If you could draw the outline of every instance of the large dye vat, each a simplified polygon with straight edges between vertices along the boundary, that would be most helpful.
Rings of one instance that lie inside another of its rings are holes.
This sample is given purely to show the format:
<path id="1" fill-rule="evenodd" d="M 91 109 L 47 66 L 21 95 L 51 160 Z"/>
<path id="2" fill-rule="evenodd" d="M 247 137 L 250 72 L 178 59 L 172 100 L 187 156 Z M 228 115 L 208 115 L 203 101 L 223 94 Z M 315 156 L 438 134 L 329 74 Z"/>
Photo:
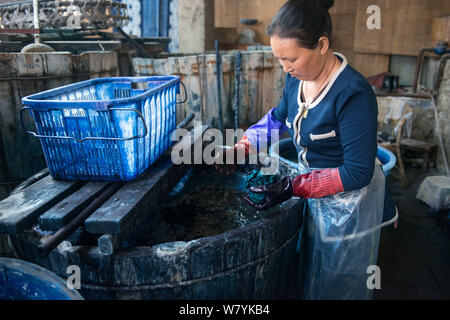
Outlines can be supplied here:
<path id="1" fill-rule="evenodd" d="M 211 167 L 196 166 L 173 188 L 167 201 L 158 208 L 151 208 L 152 212 L 149 216 L 131 236 L 122 240 L 118 249 L 111 255 L 101 254 L 94 236 L 80 231 L 46 257 L 39 257 L 37 247 L 41 237 L 34 230 L 27 230 L 19 235 L 20 245 L 24 259 L 42 266 L 64 278 L 68 278 L 67 269 L 70 265 L 79 265 L 81 272 L 81 295 L 86 299 L 284 299 L 294 296 L 296 292 L 295 274 L 297 237 L 301 226 L 303 202 L 295 198 L 265 212 L 257 212 L 240 200 L 245 193 L 246 175 L 242 170 L 229 177 L 220 175 Z M 293 174 L 288 166 L 280 165 L 280 175 Z"/>

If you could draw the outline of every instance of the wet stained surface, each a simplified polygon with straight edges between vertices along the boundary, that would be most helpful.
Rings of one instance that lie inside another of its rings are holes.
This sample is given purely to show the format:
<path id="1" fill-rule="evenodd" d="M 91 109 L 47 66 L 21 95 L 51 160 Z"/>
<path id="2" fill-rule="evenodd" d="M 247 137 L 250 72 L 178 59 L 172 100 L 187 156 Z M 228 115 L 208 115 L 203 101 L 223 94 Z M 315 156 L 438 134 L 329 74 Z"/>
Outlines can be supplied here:
<path id="1" fill-rule="evenodd" d="M 436 169 L 429 169 L 426 173 L 411 165 L 406 167 L 406 173 L 409 185 L 406 189 L 402 187 L 400 181 L 391 175 L 388 178 L 388 187 L 399 211 L 398 228 L 391 225 L 382 229 L 379 248 L 378 263 L 381 270 L 381 289 L 374 292 L 374 299 L 379 300 L 404 299 L 450 299 L 450 216 L 448 210 L 439 212 L 432 212 L 428 206 L 416 198 L 417 192 L 421 183 L 426 177 L 440 175 Z"/>
<path id="2" fill-rule="evenodd" d="M 270 211 L 260 212 L 248 205 L 242 198 L 247 195 L 246 188 L 250 173 L 257 168 L 253 167 L 241 168 L 231 176 L 222 175 L 210 167 L 198 167 L 189 171 L 172 190 L 163 206 L 152 213 L 134 235 L 122 242 L 122 247 L 139 246 L 149 246 L 161 243 L 177 241 L 187 241 L 217 235 L 233 229 L 239 228 L 264 217 Z"/>

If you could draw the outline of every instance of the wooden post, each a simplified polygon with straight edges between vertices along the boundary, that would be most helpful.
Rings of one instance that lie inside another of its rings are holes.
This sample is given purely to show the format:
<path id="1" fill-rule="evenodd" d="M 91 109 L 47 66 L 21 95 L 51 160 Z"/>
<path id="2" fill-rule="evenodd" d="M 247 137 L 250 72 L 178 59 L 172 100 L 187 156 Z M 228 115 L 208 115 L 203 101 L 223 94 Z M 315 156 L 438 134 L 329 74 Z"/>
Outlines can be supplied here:
<path id="1" fill-rule="evenodd" d="M 119 246 L 120 244 L 121 239 L 120 234 L 105 234 L 98 238 L 98 249 L 101 254 L 110 255 L 112 255 Z"/>

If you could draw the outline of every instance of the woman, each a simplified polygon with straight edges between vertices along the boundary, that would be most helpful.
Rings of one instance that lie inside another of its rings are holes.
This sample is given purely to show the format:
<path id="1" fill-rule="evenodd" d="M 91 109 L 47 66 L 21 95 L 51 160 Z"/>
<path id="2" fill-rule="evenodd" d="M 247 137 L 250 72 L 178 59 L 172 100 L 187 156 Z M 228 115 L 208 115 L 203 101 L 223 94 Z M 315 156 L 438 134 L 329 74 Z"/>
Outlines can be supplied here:
<path id="1" fill-rule="evenodd" d="M 299 273 L 303 276 L 301 286 L 303 299 L 365 299 L 373 297 L 368 287 L 368 268 L 376 264 L 377 258 L 380 226 L 382 222 L 385 191 L 385 181 L 380 165 L 376 164 L 377 144 L 377 100 L 371 87 L 362 75 L 349 66 L 345 57 L 331 50 L 332 25 L 329 11 L 335 1 L 329 0 L 290 0 L 279 11 L 267 29 L 273 53 L 279 60 L 287 74 L 286 84 L 281 102 L 256 124 L 247 130 L 242 140 L 229 151 L 237 154 L 240 149 L 247 155 L 271 138 L 268 133 L 272 130 L 289 131 L 297 148 L 301 175 L 294 177 L 285 177 L 278 183 L 250 188 L 252 192 L 266 194 L 266 201 L 259 205 L 247 198 L 248 203 L 259 210 L 265 210 L 292 197 L 307 198 L 303 234 L 299 239 L 300 265 Z M 219 171 L 229 174 L 234 171 L 235 165 L 216 166 Z"/>

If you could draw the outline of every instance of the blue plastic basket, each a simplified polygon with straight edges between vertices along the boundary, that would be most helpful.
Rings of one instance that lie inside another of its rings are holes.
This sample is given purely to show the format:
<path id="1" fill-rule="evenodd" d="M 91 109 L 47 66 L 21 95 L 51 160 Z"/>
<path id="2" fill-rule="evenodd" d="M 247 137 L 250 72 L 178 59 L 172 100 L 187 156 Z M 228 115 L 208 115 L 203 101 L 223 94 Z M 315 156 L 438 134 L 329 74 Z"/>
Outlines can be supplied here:
<path id="1" fill-rule="evenodd" d="M 20 120 L 24 131 L 40 139 L 50 173 L 53 178 L 63 180 L 106 181 L 129 181 L 135 179 L 154 163 L 160 155 L 168 149 L 171 144 L 170 137 L 176 126 L 176 97 L 180 90 L 180 78 L 176 76 L 166 76 L 162 77 L 122 77 L 93 79 L 57 88 L 22 98 L 23 107 L 20 113 Z M 25 110 L 29 111 L 35 123 L 37 133 L 24 129 L 23 114 Z"/>

